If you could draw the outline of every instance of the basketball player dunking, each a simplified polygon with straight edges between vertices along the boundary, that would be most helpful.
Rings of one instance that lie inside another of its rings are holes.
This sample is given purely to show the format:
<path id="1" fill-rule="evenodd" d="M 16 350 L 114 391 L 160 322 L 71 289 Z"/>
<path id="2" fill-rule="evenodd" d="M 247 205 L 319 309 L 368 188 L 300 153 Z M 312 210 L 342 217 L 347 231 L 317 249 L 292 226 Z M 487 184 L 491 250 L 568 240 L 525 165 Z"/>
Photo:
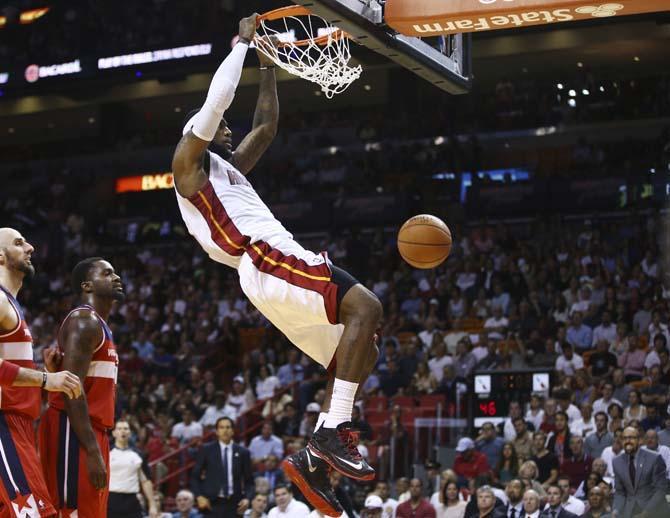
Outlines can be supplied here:
<path id="1" fill-rule="evenodd" d="M 123 301 L 125 296 L 121 280 L 110 263 L 98 256 L 80 261 L 72 271 L 71 285 L 79 303 L 64 319 L 58 335 L 58 347 L 62 354 L 62 367 L 70 370 L 83 379 L 85 396 L 76 400 L 64 398 L 59 394 L 50 395 L 48 408 L 41 419 L 39 432 L 42 466 L 51 500 L 62 518 L 106 517 L 109 492 L 109 453 L 108 431 L 114 426 L 115 399 L 118 359 L 111 332 L 106 322 L 114 303 Z"/>
<path id="2" fill-rule="evenodd" d="M 241 74 L 245 57 L 256 30 L 256 14 L 240 21 L 239 40 L 213 77 L 205 103 L 187 122 L 173 158 L 174 179 L 179 208 L 189 231 L 212 259 L 238 270 L 241 288 L 252 303 L 302 351 L 328 369 L 329 377 L 326 400 L 314 434 L 307 447 L 285 461 L 284 470 L 314 506 L 328 516 L 341 516 L 342 509 L 330 486 L 328 476 L 329 466 L 354 479 L 369 480 L 374 478 L 374 471 L 359 454 L 352 436 L 351 414 L 358 387 L 365 381 L 375 364 L 378 354 L 373 338 L 382 315 L 381 303 L 373 294 L 346 272 L 331 264 L 325 254 L 316 254 L 303 248 L 272 214 L 246 177 L 273 140 L 277 130 L 278 108 L 275 73 L 271 62 L 260 54 L 260 91 L 251 131 L 233 152 L 231 134 L 223 115 L 232 102 Z"/>
<path id="3" fill-rule="evenodd" d="M 9 228 L 0 228 L 0 452 L 0 518 L 17 517 L 42 517 L 53 516 L 57 513 L 51 503 L 41 470 L 34 438 L 33 423 L 39 416 L 41 405 L 41 388 L 51 391 L 65 392 L 70 398 L 77 398 L 81 391 L 79 378 L 70 372 L 39 372 L 34 369 L 32 337 L 21 307 L 16 299 L 25 278 L 33 276 L 35 271 L 31 261 L 33 246 L 16 230 Z M 45 358 L 48 370 L 54 370 L 58 362 L 53 350 Z"/>

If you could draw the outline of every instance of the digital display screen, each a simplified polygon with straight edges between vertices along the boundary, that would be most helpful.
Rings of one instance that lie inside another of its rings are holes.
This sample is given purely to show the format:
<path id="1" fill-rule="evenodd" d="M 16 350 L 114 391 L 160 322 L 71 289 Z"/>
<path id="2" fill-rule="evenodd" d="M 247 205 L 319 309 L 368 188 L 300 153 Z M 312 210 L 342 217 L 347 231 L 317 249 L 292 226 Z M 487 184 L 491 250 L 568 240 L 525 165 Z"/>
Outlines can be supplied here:
<path id="1" fill-rule="evenodd" d="M 551 388 L 551 372 L 527 370 L 528 371 L 482 371 L 475 373 L 473 380 L 472 393 L 470 401 L 474 428 L 480 428 L 486 421 L 497 425 L 508 418 L 510 402 L 517 401 L 525 408 L 533 393 L 548 395 Z"/>
<path id="2" fill-rule="evenodd" d="M 504 392 L 513 393 L 520 392 L 524 393 L 529 392 L 546 392 L 549 387 L 549 373 L 516 372 L 518 373 L 493 372 L 489 374 L 476 374 L 474 378 L 474 390 L 476 394 L 499 393 Z"/>
<path id="3" fill-rule="evenodd" d="M 476 375 L 474 379 L 475 387 L 475 394 L 489 394 L 491 391 L 491 375 Z"/>
<path id="4" fill-rule="evenodd" d="M 534 393 L 548 393 L 550 384 L 550 377 L 548 373 L 537 373 L 533 375 L 533 385 L 532 389 Z"/>
<path id="5" fill-rule="evenodd" d="M 509 402 L 502 398 L 478 398 L 475 404 L 475 417 L 507 417 L 509 410 Z"/>

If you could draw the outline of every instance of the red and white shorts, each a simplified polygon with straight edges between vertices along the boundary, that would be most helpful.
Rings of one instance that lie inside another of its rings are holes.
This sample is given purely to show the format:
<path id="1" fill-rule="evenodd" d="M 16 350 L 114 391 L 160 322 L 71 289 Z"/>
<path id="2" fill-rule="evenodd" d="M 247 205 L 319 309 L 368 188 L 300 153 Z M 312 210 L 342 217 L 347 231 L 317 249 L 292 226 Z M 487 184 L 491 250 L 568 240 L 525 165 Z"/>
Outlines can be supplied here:
<path id="1" fill-rule="evenodd" d="M 0 412 L 0 518 L 38 518 L 55 516 L 56 512 L 50 501 L 49 494 L 42 473 L 40 461 L 38 458 L 32 419 L 21 414 Z"/>
<path id="2" fill-rule="evenodd" d="M 52 502 L 59 512 L 59 518 L 94 518 L 106 516 L 109 492 L 109 441 L 107 432 L 94 426 L 93 431 L 105 463 L 108 477 L 106 487 L 102 490 L 96 489 L 91 483 L 87 468 L 87 453 L 80 445 L 66 412 L 49 407 L 42 416 L 39 428 L 40 455 L 45 479 Z"/>
<path id="3" fill-rule="evenodd" d="M 263 241 L 250 244 L 241 259 L 238 271 L 242 290 L 256 308 L 282 332 L 294 345 L 327 369 L 330 365 L 345 327 L 338 320 L 338 305 L 347 290 L 357 281 L 340 269 L 336 276 L 325 254 L 316 254 L 303 248 L 296 241 L 286 240 L 273 247 Z"/>

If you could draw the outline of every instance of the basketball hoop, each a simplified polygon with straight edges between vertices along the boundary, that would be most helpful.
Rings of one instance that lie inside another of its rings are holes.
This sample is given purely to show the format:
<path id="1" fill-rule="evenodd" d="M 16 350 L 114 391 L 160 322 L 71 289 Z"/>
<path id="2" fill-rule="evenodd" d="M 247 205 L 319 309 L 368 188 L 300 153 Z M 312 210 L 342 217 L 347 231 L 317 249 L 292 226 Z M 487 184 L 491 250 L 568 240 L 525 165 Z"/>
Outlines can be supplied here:
<path id="1" fill-rule="evenodd" d="M 257 17 L 258 28 L 254 43 L 259 51 L 269 58 L 278 66 L 290 73 L 319 85 L 327 98 L 331 98 L 336 94 L 343 92 L 352 82 L 359 78 L 362 71 L 362 66 L 352 67 L 348 65 L 351 56 L 349 46 L 350 35 L 329 23 L 324 19 L 311 13 L 307 8 L 300 6 L 287 6 L 266 13 Z M 275 44 L 271 43 L 271 37 L 276 37 Z"/>

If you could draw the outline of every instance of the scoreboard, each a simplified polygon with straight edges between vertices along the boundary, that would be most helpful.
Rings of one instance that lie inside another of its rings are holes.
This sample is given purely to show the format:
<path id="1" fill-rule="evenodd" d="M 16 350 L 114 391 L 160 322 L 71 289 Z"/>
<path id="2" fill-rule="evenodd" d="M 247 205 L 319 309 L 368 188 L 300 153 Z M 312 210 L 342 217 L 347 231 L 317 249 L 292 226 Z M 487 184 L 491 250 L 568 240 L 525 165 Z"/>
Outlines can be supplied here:
<path id="1" fill-rule="evenodd" d="M 487 421 L 496 425 L 504 421 L 509 415 L 509 403 L 516 400 L 524 407 L 530 400 L 531 396 L 535 394 L 547 397 L 552 387 L 553 371 L 546 369 L 526 369 L 522 370 L 501 370 L 475 371 L 470 392 L 470 407 L 471 425 L 475 428 L 479 428 Z"/>

